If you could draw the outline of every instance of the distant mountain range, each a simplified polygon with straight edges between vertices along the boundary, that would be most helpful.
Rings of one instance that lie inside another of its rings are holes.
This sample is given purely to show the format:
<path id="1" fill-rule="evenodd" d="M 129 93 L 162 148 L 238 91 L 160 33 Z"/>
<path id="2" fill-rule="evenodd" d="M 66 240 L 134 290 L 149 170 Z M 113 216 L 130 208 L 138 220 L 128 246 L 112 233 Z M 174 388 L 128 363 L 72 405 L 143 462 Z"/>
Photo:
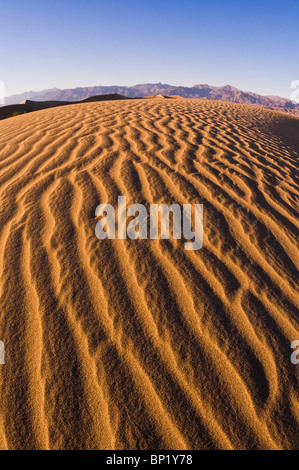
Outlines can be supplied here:
<path id="1" fill-rule="evenodd" d="M 199 85 L 195 85 L 191 87 L 175 86 L 160 83 L 152 84 L 147 83 L 129 87 L 123 86 L 105 86 L 83 87 L 72 89 L 59 89 L 55 88 L 36 92 L 32 91 L 26 92 L 22 94 L 9 96 L 5 100 L 5 105 L 17 104 L 26 100 L 43 101 L 79 101 L 95 95 L 117 94 L 132 98 L 157 95 L 170 96 L 177 96 L 187 98 L 198 99 L 217 100 L 258 106 L 299 116 L 299 104 L 295 104 L 290 100 L 284 98 L 273 96 L 264 96 L 251 92 L 245 92 L 229 85 L 220 87 L 210 86 L 206 84 Z"/>

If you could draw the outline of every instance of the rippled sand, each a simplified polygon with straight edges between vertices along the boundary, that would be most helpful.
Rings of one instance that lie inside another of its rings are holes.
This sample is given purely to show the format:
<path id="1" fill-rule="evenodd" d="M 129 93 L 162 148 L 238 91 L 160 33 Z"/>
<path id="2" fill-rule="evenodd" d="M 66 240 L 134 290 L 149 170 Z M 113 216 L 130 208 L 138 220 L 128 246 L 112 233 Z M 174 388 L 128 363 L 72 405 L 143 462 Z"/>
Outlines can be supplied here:
<path id="1" fill-rule="evenodd" d="M 44 110 L 0 122 L 0 232 L 1 298 L 0 337 L 6 347 L 6 364 L 0 366 L 0 448 L 7 449 L 299 449 L 299 421 L 298 366 L 291 364 L 291 342 L 299 338 L 298 293 L 298 200 L 299 119 L 271 111 L 234 104 L 177 99 L 171 100 L 150 100 L 88 103 Z M 202 203 L 204 207 L 204 243 L 201 251 L 185 251 L 181 240 L 98 240 L 95 236 L 95 207 L 104 201 L 116 206 L 118 195 L 126 195 L 128 203 Z"/>

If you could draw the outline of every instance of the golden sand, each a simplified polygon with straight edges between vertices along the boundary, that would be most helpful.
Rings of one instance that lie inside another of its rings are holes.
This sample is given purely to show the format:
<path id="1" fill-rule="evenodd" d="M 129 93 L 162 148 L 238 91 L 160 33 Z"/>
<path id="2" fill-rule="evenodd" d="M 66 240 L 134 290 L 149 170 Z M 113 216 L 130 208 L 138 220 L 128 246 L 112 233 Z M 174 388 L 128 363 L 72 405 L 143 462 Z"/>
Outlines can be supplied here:
<path id="1" fill-rule="evenodd" d="M 291 342 L 299 339 L 298 294 L 298 200 L 299 119 L 267 110 L 234 104 L 181 99 L 166 99 L 87 103 L 44 110 L 0 121 L 0 232 L 1 298 L 0 339 L 5 343 L 6 365 L 0 365 L 0 449 L 299 449 L 299 420 L 298 367 L 290 362 Z M 202 250 L 186 252 L 177 240 L 98 240 L 95 235 L 95 207 L 102 202 L 116 206 L 118 194 L 126 196 L 128 203 L 202 203 L 204 207 L 204 241 Z"/>

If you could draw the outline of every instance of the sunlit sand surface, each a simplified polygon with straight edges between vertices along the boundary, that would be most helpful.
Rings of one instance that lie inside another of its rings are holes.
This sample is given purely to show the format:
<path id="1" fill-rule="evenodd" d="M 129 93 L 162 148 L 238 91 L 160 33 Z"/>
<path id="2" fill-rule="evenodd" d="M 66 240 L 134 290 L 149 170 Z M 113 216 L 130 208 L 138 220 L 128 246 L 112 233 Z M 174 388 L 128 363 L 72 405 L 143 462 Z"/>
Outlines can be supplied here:
<path id="1" fill-rule="evenodd" d="M 0 448 L 8 449 L 299 449 L 299 420 L 298 367 L 291 363 L 291 342 L 299 338 L 298 299 L 298 189 L 299 119 L 263 109 L 225 103 L 178 99 L 158 99 L 88 103 L 43 110 L 0 121 L 0 233 L 1 297 L 0 338 L 5 344 L 6 364 L 0 366 Z M 95 235 L 95 209 L 100 202 L 116 205 L 118 195 L 126 195 L 128 203 L 204 204 L 204 240 L 202 250 L 185 251 L 181 240 L 98 240 Z"/>

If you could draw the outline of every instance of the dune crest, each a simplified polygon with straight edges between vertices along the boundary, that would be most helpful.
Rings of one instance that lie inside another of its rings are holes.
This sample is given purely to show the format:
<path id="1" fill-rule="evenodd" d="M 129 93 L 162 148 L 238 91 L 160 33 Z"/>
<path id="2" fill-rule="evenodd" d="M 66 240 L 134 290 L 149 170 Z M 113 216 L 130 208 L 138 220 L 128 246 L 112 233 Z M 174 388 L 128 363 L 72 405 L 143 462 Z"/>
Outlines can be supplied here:
<path id="1" fill-rule="evenodd" d="M 298 253 L 298 191 L 299 119 L 267 110 L 228 103 L 175 99 L 152 99 L 85 103 L 43 110 L 0 122 L 0 226 L 1 300 L 0 339 L 5 343 L 6 365 L 0 365 L 0 448 L 6 449 L 299 449 L 298 368 L 290 362 L 290 343 L 299 338 Z M 116 206 L 119 194 L 126 196 L 128 203 L 204 204 L 204 242 L 201 250 L 190 252 L 177 240 L 98 240 L 95 235 L 95 208 L 103 202 Z"/>

